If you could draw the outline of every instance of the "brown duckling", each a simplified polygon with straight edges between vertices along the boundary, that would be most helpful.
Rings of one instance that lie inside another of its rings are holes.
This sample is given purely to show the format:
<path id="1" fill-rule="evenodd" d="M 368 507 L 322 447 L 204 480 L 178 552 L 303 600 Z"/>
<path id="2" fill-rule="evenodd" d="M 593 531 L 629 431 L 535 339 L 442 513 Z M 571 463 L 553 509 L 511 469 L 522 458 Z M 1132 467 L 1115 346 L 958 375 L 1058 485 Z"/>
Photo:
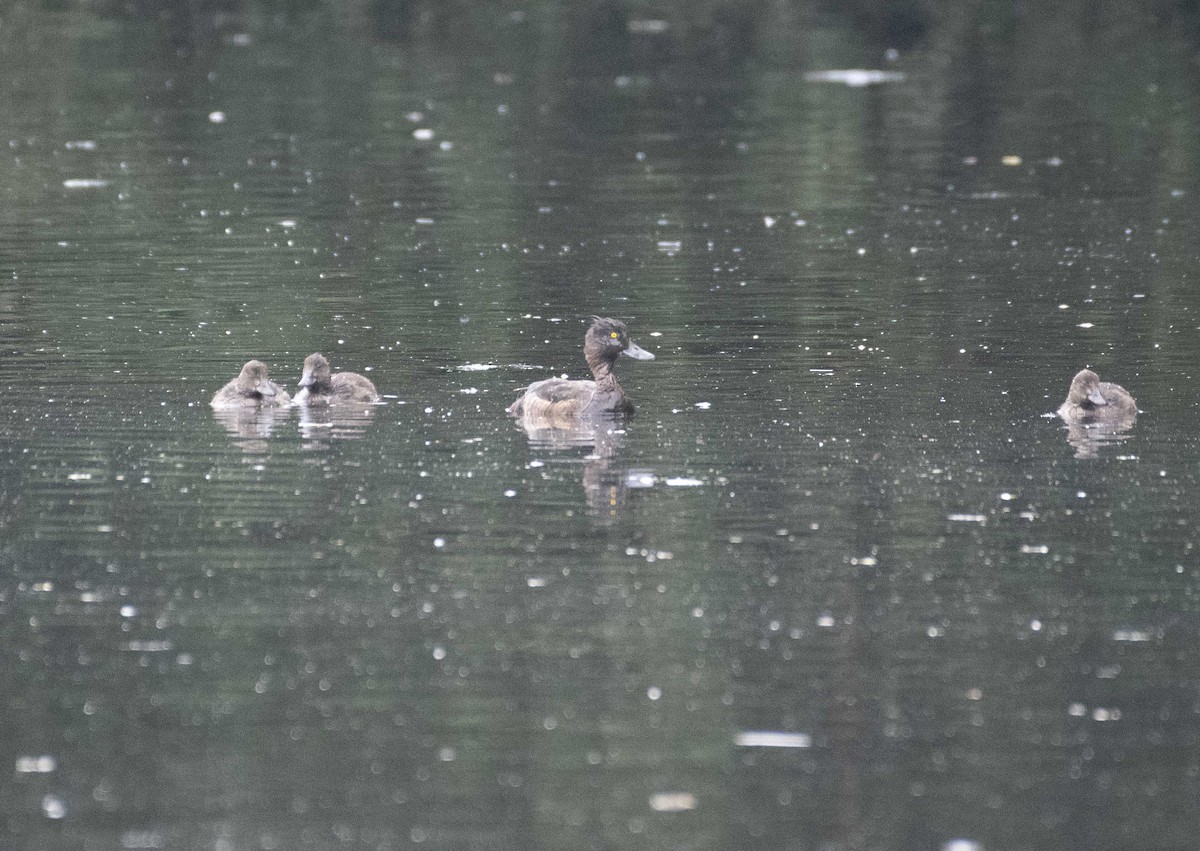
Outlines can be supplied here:
<path id="1" fill-rule="evenodd" d="M 1110 423 L 1133 420 L 1137 414 L 1137 405 L 1132 395 L 1119 385 L 1107 382 L 1101 382 L 1097 374 L 1089 369 L 1083 369 L 1073 378 L 1067 398 L 1057 411 L 1058 415 L 1069 424 Z"/>
<path id="2" fill-rule="evenodd" d="M 247 407 L 261 407 L 284 406 L 290 404 L 290 398 L 283 388 L 268 379 L 268 367 L 259 360 L 250 360 L 243 366 L 238 376 L 223 387 L 215 394 L 211 402 L 212 407 L 220 409 Z"/>
<path id="3" fill-rule="evenodd" d="M 375 386 L 370 380 L 360 374 L 349 372 L 332 373 L 328 360 L 321 353 L 314 353 L 305 359 L 302 378 L 298 386 L 302 388 L 297 394 L 294 400 L 296 404 L 317 406 L 356 403 L 364 404 L 376 402 L 380 398 Z"/>
<path id="4" fill-rule="evenodd" d="M 625 396 L 613 372 L 614 363 L 621 354 L 639 360 L 653 360 L 656 356 L 638 346 L 629 339 L 626 327 L 621 321 L 609 318 L 593 317 L 593 323 L 585 335 L 584 355 L 593 375 L 593 380 L 571 380 L 552 378 L 532 383 L 506 411 L 523 419 L 558 423 L 608 413 L 631 413 L 634 407 Z"/>

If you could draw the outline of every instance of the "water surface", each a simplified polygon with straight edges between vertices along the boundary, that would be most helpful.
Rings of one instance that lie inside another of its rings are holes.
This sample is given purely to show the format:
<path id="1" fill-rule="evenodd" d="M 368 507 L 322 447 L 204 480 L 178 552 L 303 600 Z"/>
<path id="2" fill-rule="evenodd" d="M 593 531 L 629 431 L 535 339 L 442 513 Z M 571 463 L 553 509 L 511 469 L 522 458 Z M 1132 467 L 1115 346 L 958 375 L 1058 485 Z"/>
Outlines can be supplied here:
<path id="1" fill-rule="evenodd" d="M 1110 6 L 831 9 L 724 4 L 459 6 L 247 3 L 156 12 L 133 5 L 19 7 L 0 16 L 0 52 L 10 70 L 0 100 L 0 657 L 3 828 L 13 848 L 658 848 L 935 849 L 1188 848 L 1200 828 L 1200 616 L 1195 521 L 1200 506 L 1195 419 L 1199 127 L 1194 22 Z M 617 365 L 637 414 L 581 434 L 528 434 L 503 413 L 520 388 L 541 377 L 582 373 L 581 341 L 590 314 L 619 316 L 656 361 Z M 386 398 L 368 410 L 213 414 L 207 399 L 252 356 L 290 387 L 311 351 L 372 378 Z M 1049 417 L 1085 364 L 1133 391 L 1142 410 L 1134 430 L 1095 441 Z"/>

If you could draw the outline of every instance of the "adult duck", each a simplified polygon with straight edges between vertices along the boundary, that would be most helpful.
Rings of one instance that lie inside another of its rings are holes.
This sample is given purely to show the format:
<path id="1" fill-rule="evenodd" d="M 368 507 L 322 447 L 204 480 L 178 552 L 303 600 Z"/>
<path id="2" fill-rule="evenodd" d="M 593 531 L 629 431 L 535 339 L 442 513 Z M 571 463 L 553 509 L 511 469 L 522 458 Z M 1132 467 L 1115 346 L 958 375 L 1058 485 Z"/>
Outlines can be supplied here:
<path id="1" fill-rule="evenodd" d="M 1067 424 L 1116 423 L 1131 422 L 1137 415 L 1137 404 L 1131 394 L 1119 385 L 1101 381 L 1096 373 L 1088 368 L 1077 373 L 1073 378 L 1067 398 L 1056 412 Z"/>
<path id="2" fill-rule="evenodd" d="M 259 360 L 250 360 L 243 366 L 238 376 L 223 387 L 215 394 L 211 402 L 212 408 L 225 409 L 249 407 L 268 407 L 285 406 L 290 403 L 289 395 L 280 386 L 269 380 L 267 366 Z"/>
<path id="3" fill-rule="evenodd" d="M 296 404 L 314 406 L 354 403 L 364 404 L 376 402 L 380 398 L 375 386 L 370 380 L 359 374 L 351 372 L 332 373 L 328 360 L 319 352 L 306 357 L 298 392 L 294 400 Z"/>
<path id="4" fill-rule="evenodd" d="M 633 408 L 616 379 L 613 368 L 618 357 L 622 355 L 640 360 L 653 360 L 655 356 L 630 340 L 625 324 L 612 318 L 593 317 L 593 321 L 584 338 L 584 356 L 592 373 L 593 380 L 547 379 L 530 384 L 516 401 L 507 409 L 508 413 L 526 420 L 562 424 L 608 413 L 631 413 Z"/>

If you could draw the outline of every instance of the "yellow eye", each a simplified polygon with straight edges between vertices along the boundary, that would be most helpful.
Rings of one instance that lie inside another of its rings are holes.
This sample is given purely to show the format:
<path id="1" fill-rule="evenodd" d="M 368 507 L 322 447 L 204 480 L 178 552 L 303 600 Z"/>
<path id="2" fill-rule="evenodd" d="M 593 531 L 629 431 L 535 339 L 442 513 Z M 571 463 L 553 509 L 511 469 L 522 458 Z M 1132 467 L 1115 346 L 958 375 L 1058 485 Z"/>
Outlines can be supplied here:
<path id="1" fill-rule="evenodd" d="M 614 332 L 616 331 L 610 333 L 610 337 L 616 340 L 619 336 L 618 332 Z"/>

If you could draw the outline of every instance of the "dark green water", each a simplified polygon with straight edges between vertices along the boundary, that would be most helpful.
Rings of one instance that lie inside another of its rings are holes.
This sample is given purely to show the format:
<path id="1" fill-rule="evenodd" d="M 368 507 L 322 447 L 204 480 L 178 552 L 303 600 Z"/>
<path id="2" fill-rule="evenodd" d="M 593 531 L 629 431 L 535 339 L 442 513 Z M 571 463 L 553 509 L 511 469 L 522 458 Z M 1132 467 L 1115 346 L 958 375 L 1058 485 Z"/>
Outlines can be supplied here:
<path id="1" fill-rule="evenodd" d="M 1200 25 L 1168 4 L 890 5 L 687 4 L 181 3 L 168 15 L 148 4 L 45 2 L 0 11 L 0 846 L 17 849 L 948 849 L 1187 849 L 1200 833 L 1200 457 L 1195 390 L 1199 343 Z M 619 316 L 658 360 L 618 365 L 638 415 L 592 440 L 534 441 L 503 414 L 519 388 L 540 377 L 582 373 L 581 338 L 592 313 Z M 207 399 L 252 356 L 291 386 L 309 352 L 373 378 L 386 400 L 357 418 L 285 409 L 272 417 L 214 416 Z M 1131 389 L 1143 410 L 1134 429 L 1108 441 L 1081 440 L 1050 416 L 1083 365 Z M 888 81 L 858 87 L 809 75 L 844 68 L 889 71 Z"/>

